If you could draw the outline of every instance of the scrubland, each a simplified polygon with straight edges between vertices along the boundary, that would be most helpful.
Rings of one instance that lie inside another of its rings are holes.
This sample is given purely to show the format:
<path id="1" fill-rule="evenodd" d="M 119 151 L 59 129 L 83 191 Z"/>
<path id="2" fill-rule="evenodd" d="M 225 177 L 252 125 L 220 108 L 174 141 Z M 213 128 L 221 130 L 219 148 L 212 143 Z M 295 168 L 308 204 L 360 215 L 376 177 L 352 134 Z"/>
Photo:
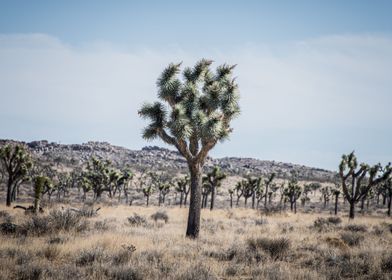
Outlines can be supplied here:
<path id="1" fill-rule="evenodd" d="M 94 205 L 94 209 L 101 206 L 96 215 L 90 217 L 89 206 L 72 205 L 84 210 L 79 213 L 68 209 L 69 205 L 53 205 L 40 215 L 26 215 L 19 209 L 11 209 L 1 206 L 0 211 L 1 232 L 0 237 L 0 279 L 196 279 L 392 279 L 392 221 L 386 217 L 376 216 L 364 216 L 350 222 L 346 216 L 333 217 L 326 213 L 300 213 L 294 214 L 283 212 L 266 215 L 256 210 L 240 208 L 230 209 L 202 210 L 201 238 L 194 240 L 184 237 L 188 209 L 176 207 L 150 207 L 115 205 Z"/>

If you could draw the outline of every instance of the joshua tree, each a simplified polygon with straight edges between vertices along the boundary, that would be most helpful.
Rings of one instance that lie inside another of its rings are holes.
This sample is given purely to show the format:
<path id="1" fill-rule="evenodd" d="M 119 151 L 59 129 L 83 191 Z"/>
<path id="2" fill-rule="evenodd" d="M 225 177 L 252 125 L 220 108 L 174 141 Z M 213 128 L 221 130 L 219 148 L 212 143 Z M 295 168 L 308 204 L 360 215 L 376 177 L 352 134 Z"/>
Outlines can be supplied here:
<path id="1" fill-rule="evenodd" d="M 321 188 L 320 191 L 322 195 L 322 199 L 324 202 L 324 208 L 326 208 L 329 203 L 330 198 L 332 194 L 329 186 L 325 186 Z"/>
<path id="2" fill-rule="evenodd" d="M 149 200 L 150 196 L 154 193 L 155 189 L 154 190 L 153 186 L 150 185 L 150 186 L 143 188 L 142 191 L 144 195 L 146 198 L 146 205 L 149 206 Z"/>
<path id="3" fill-rule="evenodd" d="M 234 207 L 233 206 L 233 200 L 234 190 L 233 189 L 229 189 L 228 191 L 230 196 L 230 208 Z"/>
<path id="4" fill-rule="evenodd" d="M 92 157 L 87 163 L 87 169 L 86 178 L 90 181 L 91 187 L 94 193 L 95 199 L 99 199 L 104 191 L 109 191 L 110 177 L 110 161 L 102 161 L 94 157 Z"/>
<path id="5" fill-rule="evenodd" d="M 332 193 L 335 198 L 335 201 L 334 212 L 336 216 L 338 212 L 338 205 L 339 197 L 341 193 L 341 188 L 339 183 L 338 182 L 334 182 L 334 189 L 333 187 L 331 191 Z"/>
<path id="6" fill-rule="evenodd" d="M 295 214 L 297 209 L 296 204 L 297 200 L 300 196 L 302 191 L 301 192 L 301 188 L 298 184 L 298 182 L 296 178 L 294 176 L 289 182 L 287 187 L 285 190 L 285 196 L 289 199 L 290 203 L 290 208 Z"/>
<path id="7" fill-rule="evenodd" d="M 180 206 L 181 208 L 184 202 L 184 197 L 185 199 L 185 203 L 186 205 L 187 196 L 189 192 L 189 178 L 190 177 L 186 176 L 185 177 L 178 179 L 176 183 L 177 183 L 176 191 L 180 193 Z"/>
<path id="8" fill-rule="evenodd" d="M 175 146 L 180 153 L 187 161 L 190 173 L 191 185 L 191 196 L 186 234 L 187 237 L 198 238 L 200 226 L 202 176 L 203 168 L 209 151 L 220 141 L 226 139 L 232 130 L 230 123 L 239 113 L 237 86 L 236 81 L 230 77 L 235 66 L 223 65 L 218 67 L 215 74 L 209 70 L 212 61 L 202 59 L 192 68 L 185 68 L 182 80 L 178 76 L 181 64 L 170 64 L 162 73 L 158 80 L 158 97 L 167 104 L 159 102 L 143 105 L 139 113 L 143 118 L 150 119 L 151 123 L 146 127 L 143 133 L 143 138 L 150 140 L 160 138 L 167 144 Z"/>
<path id="9" fill-rule="evenodd" d="M 269 193 L 269 188 L 272 182 L 276 175 L 275 173 L 271 173 L 264 181 L 265 189 L 265 193 L 264 208 L 267 209 L 267 205 Z"/>
<path id="10" fill-rule="evenodd" d="M 34 179 L 34 210 L 33 208 L 34 213 L 38 213 L 40 208 L 40 204 L 43 192 L 44 192 L 45 188 L 50 188 L 50 185 L 51 183 L 49 178 L 45 176 L 36 176 Z"/>
<path id="11" fill-rule="evenodd" d="M 207 207 L 207 205 L 208 197 L 211 192 L 211 185 L 207 182 L 206 177 L 203 177 L 202 184 L 202 188 L 201 193 L 202 197 L 201 202 L 201 208 L 203 208 Z"/>
<path id="12" fill-rule="evenodd" d="M 243 186 L 244 182 L 243 180 L 238 182 L 237 182 L 235 187 L 236 197 L 237 195 L 236 205 L 238 208 L 240 198 L 243 196 Z"/>
<path id="13" fill-rule="evenodd" d="M 126 169 L 125 169 L 120 172 L 120 175 L 117 181 L 116 189 L 118 190 L 119 196 L 119 202 L 121 199 L 121 190 L 122 190 L 126 199 L 126 201 L 127 205 L 129 201 L 128 194 L 128 187 L 130 183 L 133 178 L 134 175 L 130 170 Z"/>
<path id="14" fill-rule="evenodd" d="M 211 172 L 207 173 L 206 180 L 206 182 L 210 185 L 211 193 L 210 210 L 213 210 L 214 206 L 216 191 L 217 188 L 221 186 L 221 182 L 226 178 L 226 174 L 222 173 L 219 167 L 217 166 L 215 166 Z"/>
<path id="15" fill-rule="evenodd" d="M 306 202 L 309 201 L 310 201 L 309 194 L 313 191 L 312 186 L 312 184 L 305 184 L 303 190 L 303 194 L 301 200 L 302 206 L 305 207 Z"/>
<path id="16" fill-rule="evenodd" d="M 358 166 L 357 158 L 353 152 L 348 155 L 343 155 L 341 162 L 339 166 L 339 175 L 341 179 L 342 183 L 343 192 L 346 198 L 350 205 L 349 219 L 354 219 L 355 215 L 355 206 L 362 198 L 366 196 L 370 189 L 380 183 L 386 181 L 389 177 L 392 171 L 392 169 L 389 164 L 383 169 L 380 164 L 375 165 L 371 167 L 368 165 L 363 163 Z"/>
<path id="17" fill-rule="evenodd" d="M 16 190 L 20 184 L 28 180 L 28 172 L 32 167 L 32 161 L 30 155 L 24 146 L 11 144 L 7 144 L 0 148 L 0 162 L 4 171 L 5 177 L 8 177 L 6 182 L 7 188 L 6 205 L 11 207 L 11 203 L 15 194 Z"/>

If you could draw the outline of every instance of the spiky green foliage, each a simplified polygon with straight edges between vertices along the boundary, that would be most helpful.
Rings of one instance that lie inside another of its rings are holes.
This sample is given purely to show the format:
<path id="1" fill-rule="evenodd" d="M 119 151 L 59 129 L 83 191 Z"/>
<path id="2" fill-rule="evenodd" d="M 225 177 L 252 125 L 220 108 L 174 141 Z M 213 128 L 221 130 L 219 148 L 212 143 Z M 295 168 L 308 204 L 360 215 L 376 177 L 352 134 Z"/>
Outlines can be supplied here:
<path id="1" fill-rule="evenodd" d="M 238 96 L 238 86 L 231 76 L 234 66 L 224 65 L 217 68 L 216 73 L 212 73 L 210 69 L 211 61 L 203 59 L 192 68 L 185 68 L 182 80 L 179 76 L 181 64 L 170 64 L 162 73 L 157 83 L 158 87 L 158 97 L 163 102 L 145 103 L 139 111 L 140 116 L 150 120 L 150 124 L 144 129 L 143 136 L 147 141 L 160 137 L 165 143 L 176 146 L 180 153 L 188 159 L 204 159 L 209 150 L 219 141 L 225 140 L 231 131 L 230 121 L 239 114 Z"/>
<path id="2" fill-rule="evenodd" d="M 16 190 L 21 183 L 25 182 L 29 180 L 28 173 L 33 165 L 32 160 L 30 154 L 26 148 L 22 145 L 6 144 L 0 148 L 0 158 L 1 168 L 5 174 L 7 187 L 7 192 L 6 205 L 10 206 L 12 201 L 16 198 L 15 194 Z"/>
<path id="3" fill-rule="evenodd" d="M 350 213 L 349 215 L 352 220 L 355 216 L 355 207 L 356 203 L 364 198 L 373 187 L 387 180 L 391 176 L 392 170 L 390 163 L 384 168 L 379 164 L 372 166 L 370 166 L 364 163 L 359 164 L 355 155 L 353 151 L 347 155 L 343 154 L 339 169 L 339 173 L 342 183 L 343 194 L 350 204 Z"/>
<path id="4" fill-rule="evenodd" d="M 100 198 L 103 192 L 109 191 L 109 187 L 108 187 L 110 183 L 113 178 L 113 174 L 111 174 L 111 163 L 108 161 L 100 160 L 94 157 L 92 157 L 87 163 L 86 171 L 85 175 L 88 180 L 92 190 L 93 190 L 96 199 Z"/>

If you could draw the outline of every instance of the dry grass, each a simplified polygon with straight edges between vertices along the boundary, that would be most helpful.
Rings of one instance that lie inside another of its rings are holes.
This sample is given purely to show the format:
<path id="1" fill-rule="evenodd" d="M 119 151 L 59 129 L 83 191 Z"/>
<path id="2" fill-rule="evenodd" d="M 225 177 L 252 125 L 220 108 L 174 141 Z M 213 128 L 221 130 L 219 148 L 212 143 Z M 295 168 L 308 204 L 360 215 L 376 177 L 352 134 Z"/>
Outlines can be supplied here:
<path id="1" fill-rule="evenodd" d="M 77 226 L 68 225 L 68 218 L 56 211 L 56 219 L 66 219 L 63 224 L 54 230 L 31 234 L 22 231 L 14 234 L 0 234 L 0 279 L 180 279 L 392 279 L 392 234 L 389 229 L 390 220 L 379 217 L 358 217 L 353 224 L 344 216 L 339 223 L 323 214 L 290 214 L 284 213 L 263 217 L 256 211 L 251 209 L 213 210 L 203 210 L 201 237 L 197 240 L 190 240 L 184 237 L 188 209 L 129 206 L 102 207 L 97 216 L 75 219 Z M 1 206 L 0 211 L 4 210 L 8 213 L 0 217 L 0 224 L 6 219 L 17 225 L 23 225 L 31 222 L 32 217 L 21 212 Z M 156 213 L 162 213 L 163 209 L 169 220 L 153 219 Z M 145 218 L 146 222 L 129 223 L 136 215 Z M 81 224 L 85 227 L 83 231 L 79 228 Z"/>

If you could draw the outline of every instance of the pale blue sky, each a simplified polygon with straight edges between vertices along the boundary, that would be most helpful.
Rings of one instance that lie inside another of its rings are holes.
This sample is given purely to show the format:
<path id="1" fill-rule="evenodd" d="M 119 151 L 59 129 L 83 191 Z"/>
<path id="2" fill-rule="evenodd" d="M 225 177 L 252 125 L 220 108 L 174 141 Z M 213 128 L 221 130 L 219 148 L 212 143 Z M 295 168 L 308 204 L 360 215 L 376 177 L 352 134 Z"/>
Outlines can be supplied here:
<path id="1" fill-rule="evenodd" d="M 145 123 L 137 117 L 137 109 L 144 100 L 155 100 L 155 81 L 162 68 L 171 61 L 182 61 L 189 66 L 202 57 L 213 58 L 217 64 L 225 62 L 238 64 L 237 72 L 242 98 L 242 115 L 234 124 L 234 132 L 230 141 L 221 144 L 213 151 L 212 156 L 242 156 L 291 162 L 336 170 L 341 154 L 356 150 L 360 160 L 374 163 L 379 161 L 386 163 L 392 159 L 391 139 L 392 69 L 392 1 L 161 1 L 2 1 L 0 8 L 0 138 L 12 138 L 27 141 L 41 139 L 66 143 L 79 143 L 91 140 L 105 141 L 135 149 L 148 144 L 163 145 L 159 142 L 147 143 L 140 138 L 140 131 Z"/>

